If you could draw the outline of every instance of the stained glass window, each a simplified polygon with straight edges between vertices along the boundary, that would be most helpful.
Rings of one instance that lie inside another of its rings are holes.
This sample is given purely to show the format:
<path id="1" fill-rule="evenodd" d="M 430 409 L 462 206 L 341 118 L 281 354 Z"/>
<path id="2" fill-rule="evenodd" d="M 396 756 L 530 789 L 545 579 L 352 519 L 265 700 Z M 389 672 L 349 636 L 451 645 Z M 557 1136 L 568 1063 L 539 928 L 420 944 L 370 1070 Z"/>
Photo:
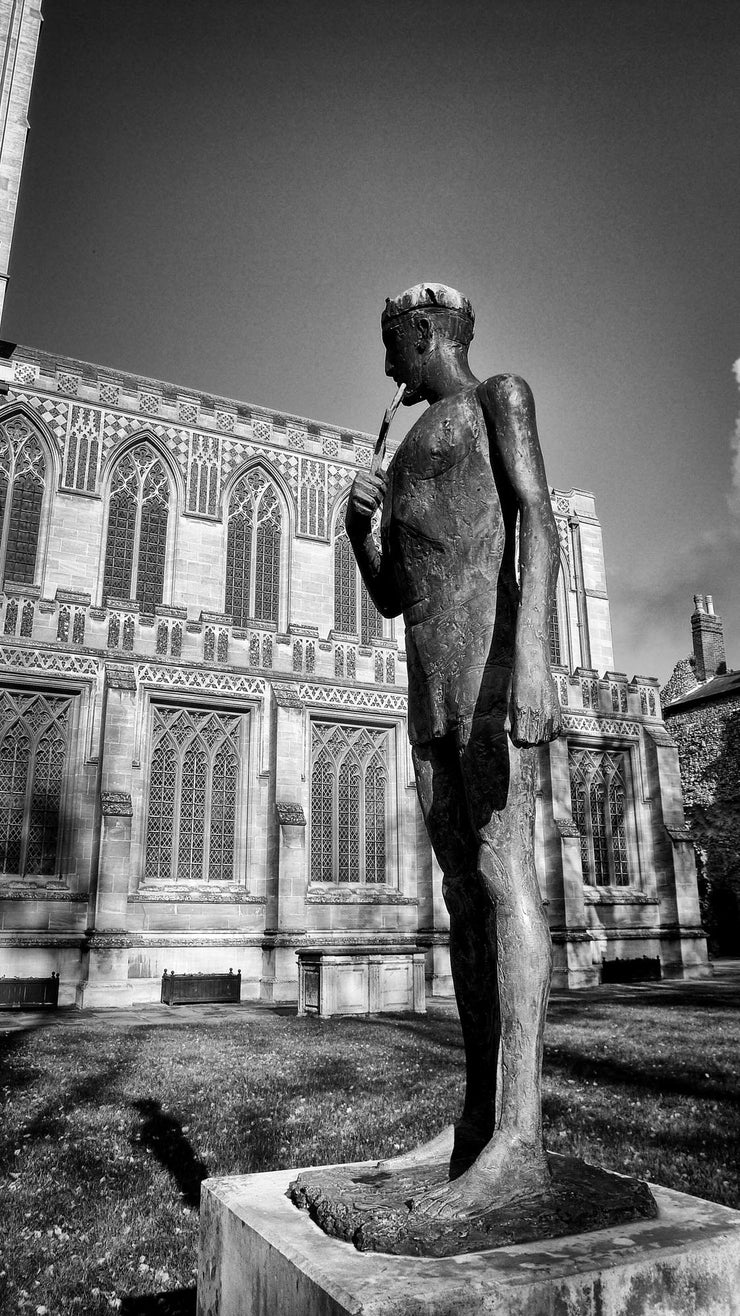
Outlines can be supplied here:
<path id="1" fill-rule="evenodd" d="M 146 880 L 234 881 L 235 875 L 236 818 L 241 758 L 242 716 L 218 711 L 156 705 L 153 709 L 153 737 L 146 839 L 145 874 Z"/>
<path id="2" fill-rule="evenodd" d="M 5 690 L 0 693 L 0 873 L 52 876 L 56 873 L 61 812 L 61 801 L 72 699 L 68 697 Z"/>
<path id="3" fill-rule="evenodd" d="M 388 730 L 316 721 L 312 725 L 311 823 L 311 880 L 319 882 L 353 882 L 382 883 L 387 881 L 386 843 L 389 790 L 389 734 Z"/>
<path id="4" fill-rule="evenodd" d="M 600 750 L 569 746 L 569 759 L 573 818 L 579 832 L 584 882 L 596 885 L 627 885 L 631 882 L 625 820 L 627 805 L 627 771 L 625 753 L 615 750 Z"/>
<path id="5" fill-rule="evenodd" d="M 150 444 L 143 442 L 134 447 L 120 459 L 114 471 L 111 486 L 103 588 L 104 597 L 133 598 L 140 602 L 143 613 L 152 613 L 163 597 L 170 496 L 170 482 L 162 462 Z"/>
<path id="6" fill-rule="evenodd" d="M 253 470 L 238 480 L 232 492 L 229 508 L 227 548 L 225 612 L 232 614 L 235 626 L 244 626 L 249 619 L 279 621 L 280 558 L 282 535 L 282 519 L 279 500 L 273 486 L 260 470 Z"/>
<path id="7" fill-rule="evenodd" d="M 334 628 L 342 633 L 359 635 L 361 644 L 368 645 L 383 635 L 383 618 L 373 603 L 361 578 L 344 524 L 344 509 L 340 509 L 335 523 L 334 544 Z"/>
<path id="8" fill-rule="evenodd" d="M 30 421 L 20 414 L 15 414 L 0 423 L 0 559 L 3 577 L 8 580 L 30 584 L 34 582 L 42 506 L 46 479 L 46 463 L 42 444 Z"/>

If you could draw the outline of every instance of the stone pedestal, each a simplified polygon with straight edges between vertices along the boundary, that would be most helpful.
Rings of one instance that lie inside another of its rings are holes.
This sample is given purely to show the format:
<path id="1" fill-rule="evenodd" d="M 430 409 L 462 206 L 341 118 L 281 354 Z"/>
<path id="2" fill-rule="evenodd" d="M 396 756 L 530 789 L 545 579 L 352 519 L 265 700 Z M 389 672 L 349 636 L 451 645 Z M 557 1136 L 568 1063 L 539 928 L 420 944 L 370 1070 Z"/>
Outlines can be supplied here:
<path id="1" fill-rule="evenodd" d="M 284 1195 L 298 1170 L 283 1170 L 272 1173 L 207 1180 L 203 1185 L 197 1316 L 432 1316 L 675 1316 L 740 1316 L 740 1212 L 651 1185 L 660 1210 L 657 1219 L 601 1231 L 440 1259 L 357 1252 L 354 1246 L 328 1237 Z"/>

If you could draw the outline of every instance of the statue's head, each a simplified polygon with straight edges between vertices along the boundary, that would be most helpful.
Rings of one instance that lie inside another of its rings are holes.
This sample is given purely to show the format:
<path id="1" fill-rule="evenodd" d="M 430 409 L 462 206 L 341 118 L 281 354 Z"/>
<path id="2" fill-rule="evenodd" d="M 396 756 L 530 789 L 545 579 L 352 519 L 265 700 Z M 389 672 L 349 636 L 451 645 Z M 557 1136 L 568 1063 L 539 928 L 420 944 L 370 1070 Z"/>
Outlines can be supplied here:
<path id="1" fill-rule="evenodd" d="M 441 349 L 465 355 L 474 331 L 474 314 L 470 301 L 455 289 L 438 283 L 423 282 L 407 290 L 394 299 L 388 298 L 380 320 L 383 339 L 386 350 L 386 374 L 407 385 L 403 403 L 409 407 L 425 397 L 424 379 L 433 354 Z"/>

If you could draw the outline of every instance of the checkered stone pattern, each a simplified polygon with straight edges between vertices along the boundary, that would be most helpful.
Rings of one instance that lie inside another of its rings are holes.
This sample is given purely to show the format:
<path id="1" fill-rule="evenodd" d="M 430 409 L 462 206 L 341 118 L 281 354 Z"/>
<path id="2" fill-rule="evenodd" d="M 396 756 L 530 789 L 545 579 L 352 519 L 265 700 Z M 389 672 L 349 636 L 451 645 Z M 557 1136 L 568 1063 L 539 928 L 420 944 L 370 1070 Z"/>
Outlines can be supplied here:
<path id="1" fill-rule="evenodd" d="M 139 405 L 140 411 L 148 414 L 155 415 L 159 414 L 159 400 L 157 396 L 153 394 L 145 392 L 140 392 L 139 397 Z"/>
<path id="2" fill-rule="evenodd" d="M 567 563 L 570 559 L 570 548 L 568 528 L 568 521 L 562 518 L 556 518 L 556 523 L 561 551 Z"/>
<path id="3" fill-rule="evenodd" d="M 61 447 L 64 443 L 70 409 L 70 404 L 66 401 L 52 397 L 44 396 L 38 396 L 12 390 L 12 400 L 25 403 L 37 412 L 40 418 L 55 436 Z"/>
<path id="4" fill-rule="evenodd" d="M 35 366 L 31 364 L 22 362 L 14 362 L 14 380 L 20 384 L 31 385 L 35 384 L 37 371 Z"/>
<path id="5" fill-rule="evenodd" d="M 230 412 L 220 411 L 216 411 L 216 425 L 218 429 L 224 432 L 233 432 L 234 428 L 235 420 L 234 414 Z"/>
<path id="6" fill-rule="evenodd" d="M 253 456 L 262 450 L 253 443 L 236 438 L 224 437 L 221 442 L 221 460 L 222 482 L 226 482 L 233 472 Z"/>
<path id="7" fill-rule="evenodd" d="M 104 457 L 106 457 L 110 448 L 116 444 L 128 438 L 134 432 L 141 429 L 141 422 L 139 418 L 123 414 L 106 412 L 103 416 L 103 445 Z"/>
<path id="8" fill-rule="evenodd" d="M 328 498 L 329 508 L 333 507 L 337 500 L 341 500 L 348 492 L 353 478 L 353 471 L 344 466 L 338 466 L 332 463 L 328 467 Z"/>
<path id="9" fill-rule="evenodd" d="M 57 375 L 57 388 L 60 393 L 65 393 L 71 395 L 76 395 L 79 387 L 79 377 L 70 373 L 59 371 Z"/>

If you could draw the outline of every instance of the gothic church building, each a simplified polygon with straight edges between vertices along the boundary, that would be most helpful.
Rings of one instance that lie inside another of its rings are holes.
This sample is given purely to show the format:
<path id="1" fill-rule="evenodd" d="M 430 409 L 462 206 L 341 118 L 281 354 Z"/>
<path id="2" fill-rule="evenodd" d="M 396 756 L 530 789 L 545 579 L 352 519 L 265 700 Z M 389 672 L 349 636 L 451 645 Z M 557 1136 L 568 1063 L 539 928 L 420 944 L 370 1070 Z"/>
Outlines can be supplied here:
<path id="1" fill-rule="evenodd" d="M 446 914 L 415 794 L 406 729 L 406 681 L 402 621 L 383 622 L 361 584 L 342 522 L 353 473 L 371 459 L 371 437 L 24 348 L 14 350 L 0 413 L 0 834 L 0 971 L 8 975 L 61 974 L 60 1003 L 100 1005 L 159 1000 L 162 971 L 241 971 L 243 997 L 296 1000 L 300 950 L 424 954 L 428 992 L 450 993 Z M 598 983 L 605 960 L 658 959 L 667 975 L 702 973 L 706 959 L 690 839 L 685 829 L 676 750 L 662 721 L 656 680 L 614 672 L 600 525 L 591 495 L 578 491 L 551 493 L 562 546 L 558 606 L 550 643 L 566 723 L 563 737 L 541 751 L 536 860 L 555 944 L 555 984 Z"/>

